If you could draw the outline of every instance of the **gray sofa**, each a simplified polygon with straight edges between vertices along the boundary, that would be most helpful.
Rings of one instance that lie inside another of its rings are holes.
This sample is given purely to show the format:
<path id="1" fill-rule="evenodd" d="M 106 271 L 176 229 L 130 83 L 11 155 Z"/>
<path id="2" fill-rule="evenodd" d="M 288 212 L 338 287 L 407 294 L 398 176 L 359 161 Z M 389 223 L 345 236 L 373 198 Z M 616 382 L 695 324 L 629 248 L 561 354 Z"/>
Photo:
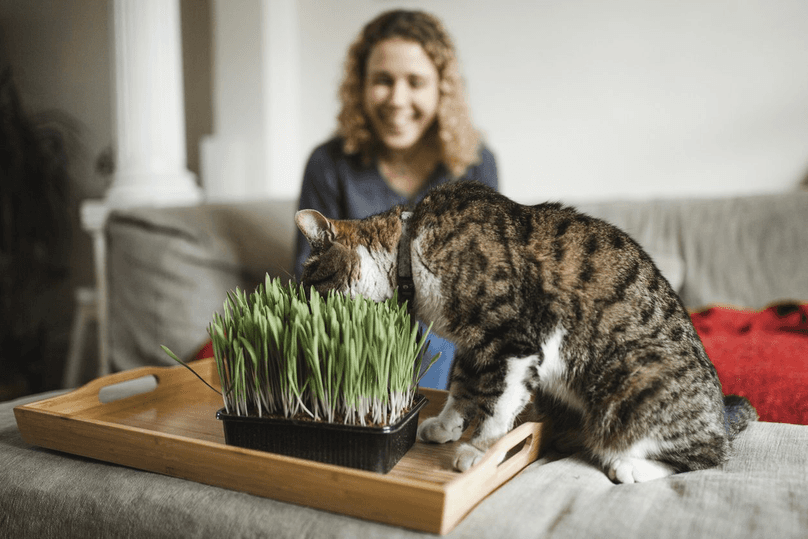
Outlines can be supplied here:
<path id="1" fill-rule="evenodd" d="M 267 274 L 288 279 L 292 275 L 295 201 L 288 200 L 164 209 L 145 208 L 112 213 L 108 224 L 111 354 L 113 368 L 123 370 L 147 364 L 171 366 L 172 362 L 158 347 L 163 343 L 182 357 L 192 357 L 206 339 L 206 328 L 213 312 L 220 310 L 227 291 L 239 287 L 251 291 Z M 585 204 L 577 206 L 583 211 L 608 220 L 626 230 L 650 252 L 690 309 L 713 304 L 728 304 L 759 309 L 775 301 L 808 299 L 808 191 L 784 194 L 733 198 Z"/>
<path id="2" fill-rule="evenodd" d="M 721 468 L 684 474 L 640 485 L 615 485 L 581 455 L 561 455 L 550 452 L 482 502 L 451 532 L 450 537 L 600 537 L 629 538 L 652 537 L 808 537 L 808 426 L 758 422 L 737 438 L 731 459 Z M 206 326 L 230 289 L 254 287 L 266 273 L 284 278 L 291 275 L 294 201 L 260 201 L 176 209 L 138 209 L 112 213 L 108 224 L 111 354 L 113 368 L 120 370 L 146 365 L 172 365 L 159 346 L 163 343 L 183 357 L 193 357 L 206 340 Z M 22 442 L 12 412 L 14 405 L 48 396 L 42 395 L 0 404 L 0 537 L 415 537 L 423 534 L 303 507 L 31 447 Z M 580 205 L 584 211 L 607 219 L 626 229 L 651 253 L 691 309 L 722 303 L 759 309 L 779 300 L 808 301 L 808 191 L 783 194 L 725 199 L 601 203 Z"/>

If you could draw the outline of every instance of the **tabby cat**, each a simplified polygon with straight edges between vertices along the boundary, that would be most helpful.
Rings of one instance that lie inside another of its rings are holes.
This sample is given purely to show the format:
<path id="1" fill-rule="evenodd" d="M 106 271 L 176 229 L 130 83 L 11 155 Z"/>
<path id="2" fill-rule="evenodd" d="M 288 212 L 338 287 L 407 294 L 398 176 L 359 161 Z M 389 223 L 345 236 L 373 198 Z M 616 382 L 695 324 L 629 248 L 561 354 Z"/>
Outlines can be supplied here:
<path id="1" fill-rule="evenodd" d="M 580 436 L 582 444 L 616 483 L 639 482 L 718 465 L 726 459 L 731 438 L 758 417 L 752 405 L 740 396 L 723 398 L 720 382 L 679 297 L 641 247 L 620 229 L 557 203 L 522 206 L 479 183 L 455 182 L 434 189 L 409 213 L 399 207 L 362 220 L 330 220 L 313 210 L 301 210 L 294 219 L 312 247 L 301 281 L 323 293 L 329 289 L 379 300 L 390 298 L 400 282 L 414 284 L 413 315 L 434 325 L 432 331 L 456 343 L 447 403 L 440 414 L 421 423 L 418 434 L 423 441 L 441 443 L 457 440 L 473 419 L 480 418 L 470 443 L 458 446 L 453 465 L 462 472 L 475 464 L 491 445 L 512 429 L 514 419 L 534 395 L 537 407 Z"/>

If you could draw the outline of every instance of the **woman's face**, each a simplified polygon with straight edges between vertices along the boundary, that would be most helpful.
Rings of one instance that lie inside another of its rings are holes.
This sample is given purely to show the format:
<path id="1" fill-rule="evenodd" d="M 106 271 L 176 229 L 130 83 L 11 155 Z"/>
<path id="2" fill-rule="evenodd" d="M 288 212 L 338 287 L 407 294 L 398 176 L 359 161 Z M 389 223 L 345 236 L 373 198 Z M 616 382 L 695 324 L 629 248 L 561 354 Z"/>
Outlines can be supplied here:
<path id="1" fill-rule="evenodd" d="M 364 110 L 370 120 L 375 132 L 388 149 L 405 151 L 415 145 L 435 121 L 439 98 L 439 74 L 431 59 L 417 42 L 392 37 L 375 45 L 367 60 L 364 96 Z"/>

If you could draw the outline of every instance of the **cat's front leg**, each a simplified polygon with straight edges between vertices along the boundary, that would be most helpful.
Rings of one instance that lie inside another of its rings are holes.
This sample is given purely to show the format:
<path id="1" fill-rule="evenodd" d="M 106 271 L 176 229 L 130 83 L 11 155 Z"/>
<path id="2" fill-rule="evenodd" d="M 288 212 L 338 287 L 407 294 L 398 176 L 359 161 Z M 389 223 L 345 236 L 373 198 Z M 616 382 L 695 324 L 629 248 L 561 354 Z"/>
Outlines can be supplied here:
<path id="1" fill-rule="evenodd" d="M 473 436 L 469 443 L 460 444 L 455 454 L 453 464 L 458 471 L 466 471 L 481 460 L 490 447 L 505 435 L 512 427 L 515 417 L 522 411 L 529 399 L 529 392 L 525 383 L 528 368 L 536 362 L 536 356 L 522 358 L 515 358 L 502 362 L 502 368 L 506 371 L 500 376 L 496 376 L 497 383 L 486 383 L 470 389 L 467 393 L 477 395 L 474 402 L 466 401 L 465 408 L 458 406 L 459 399 L 450 399 L 444 409 L 434 422 L 423 431 L 427 436 L 448 431 L 446 427 L 459 425 L 458 420 L 464 417 L 469 418 L 469 410 L 474 409 L 475 415 L 479 412 L 480 420 Z M 483 382 L 479 377 L 465 378 L 466 383 L 473 384 Z M 456 437 L 450 438 L 453 442 L 458 439 L 463 430 L 461 425 Z M 466 410 L 465 414 L 458 414 L 458 410 Z"/>
<path id="2" fill-rule="evenodd" d="M 418 438 L 425 442 L 436 443 L 443 443 L 457 441 L 461 436 L 475 412 L 471 404 L 463 399 L 456 399 L 450 394 L 442 411 L 438 416 L 426 419 L 418 427 Z"/>
<path id="3" fill-rule="evenodd" d="M 454 460 L 454 467 L 460 471 L 466 471 L 480 461 L 492 445 L 498 441 L 510 431 L 517 415 L 522 411 L 529 400 L 529 392 L 525 383 L 526 368 L 534 363 L 535 357 L 512 359 L 507 362 L 507 371 L 501 393 L 495 396 L 485 397 L 480 404 L 481 414 L 480 421 L 470 442 L 462 445 L 457 449 Z M 504 458 L 504 453 L 500 458 Z"/>

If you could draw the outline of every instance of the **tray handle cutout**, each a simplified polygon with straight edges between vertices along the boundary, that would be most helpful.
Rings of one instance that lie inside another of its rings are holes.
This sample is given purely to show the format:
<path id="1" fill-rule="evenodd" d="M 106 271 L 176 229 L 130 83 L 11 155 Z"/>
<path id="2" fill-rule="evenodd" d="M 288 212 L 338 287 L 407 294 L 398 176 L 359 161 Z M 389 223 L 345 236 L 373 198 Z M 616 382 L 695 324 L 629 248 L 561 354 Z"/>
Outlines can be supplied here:
<path id="1" fill-rule="evenodd" d="M 518 442 L 504 454 L 502 461 L 498 464 L 501 466 L 509 460 L 524 450 L 525 446 L 529 447 L 532 443 L 533 439 L 533 434 L 530 434 L 528 437 Z"/>
<path id="2" fill-rule="evenodd" d="M 488 467 L 490 472 L 497 482 L 504 482 L 528 464 L 538 457 L 541 435 L 534 423 L 525 423 L 510 432 L 491 447 L 488 453 L 477 466 Z"/>
<path id="3" fill-rule="evenodd" d="M 146 375 L 136 378 L 116 383 L 102 387 L 98 392 L 98 398 L 101 403 L 105 404 L 126 398 L 151 392 L 158 388 L 158 378 L 154 375 Z"/>

